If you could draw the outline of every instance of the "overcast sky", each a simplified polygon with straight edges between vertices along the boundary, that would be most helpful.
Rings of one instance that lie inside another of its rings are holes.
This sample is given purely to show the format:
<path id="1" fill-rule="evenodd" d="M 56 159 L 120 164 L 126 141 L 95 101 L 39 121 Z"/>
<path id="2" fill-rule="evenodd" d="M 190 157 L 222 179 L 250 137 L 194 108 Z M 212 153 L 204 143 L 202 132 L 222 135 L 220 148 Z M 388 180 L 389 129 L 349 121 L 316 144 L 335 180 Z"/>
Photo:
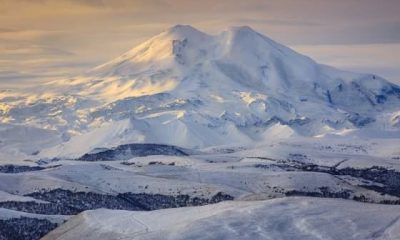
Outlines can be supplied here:
<path id="1" fill-rule="evenodd" d="M 35 83 L 40 80 L 56 78 L 78 74 L 119 55 L 137 44 L 175 24 L 189 24 L 203 31 L 213 34 L 220 32 L 229 26 L 246 25 L 323 63 L 349 70 L 361 72 L 376 73 L 394 82 L 400 83 L 400 0 L 268 0 L 204 0 L 200 1 L 180 0 L 0 0 L 0 86 Z"/>

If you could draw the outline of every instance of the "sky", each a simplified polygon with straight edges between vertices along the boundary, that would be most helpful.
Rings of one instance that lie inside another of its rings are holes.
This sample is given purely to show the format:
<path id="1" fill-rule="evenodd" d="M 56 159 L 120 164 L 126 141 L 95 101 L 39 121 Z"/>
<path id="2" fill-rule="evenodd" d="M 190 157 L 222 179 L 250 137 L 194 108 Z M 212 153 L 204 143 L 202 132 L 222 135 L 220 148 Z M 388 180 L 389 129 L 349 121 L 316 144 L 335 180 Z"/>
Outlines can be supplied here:
<path id="1" fill-rule="evenodd" d="M 182 0 L 0 0 L 0 86 L 7 86 L 36 84 L 41 81 L 51 80 L 80 74 L 119 55 L 147 39 L 176 24 L 187 24 L 211 34 L 216 34 L 231 26 L 247 25 L 267 36 L 300 52 L 313 58 L 321 63 L 352 71 L 377 74 L 400 85 L 400 0 L 248 0 L 244 1 L 234 0 L 204 0 L 200 1 Z"/>

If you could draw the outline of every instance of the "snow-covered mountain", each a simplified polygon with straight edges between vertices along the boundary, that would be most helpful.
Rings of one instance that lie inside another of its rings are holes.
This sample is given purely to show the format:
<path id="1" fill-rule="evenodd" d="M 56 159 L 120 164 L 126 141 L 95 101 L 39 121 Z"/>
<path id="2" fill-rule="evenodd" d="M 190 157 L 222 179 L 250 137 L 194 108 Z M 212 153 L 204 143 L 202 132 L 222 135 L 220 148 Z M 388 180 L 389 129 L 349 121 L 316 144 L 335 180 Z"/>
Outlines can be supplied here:
<path id="1" fill-rule="evenodd" d="M 276 137 L 307 136 L 322 136 L 328 134 L 343 134 L 351 129 L 369 128 L 374 133 L 384 130 L 399 133 L 400 87 L 373 74 L 357 74 L 338 70 L 318 63 L 256 32 L 248 27 L 234 27 L 212 37 L 189 26 L 177 25 L 152 38 L 113 60 L 88 71 L 85 75 L 70 79 L 58 80 L 24 93 L 2 92 L 0 110 L 2 145 L 7 149 L 3 155 L 12 156 L 20 154 L 21 159 L 35 153 L 39 158 L 50 157 L 78 157 L 99 147 L 110 147 L 131 143 L 159 143 L 191 148 L 200 148 L 222 145 L 250 145 Z M 32 144 L 31 135 L 40 138 Z"/>

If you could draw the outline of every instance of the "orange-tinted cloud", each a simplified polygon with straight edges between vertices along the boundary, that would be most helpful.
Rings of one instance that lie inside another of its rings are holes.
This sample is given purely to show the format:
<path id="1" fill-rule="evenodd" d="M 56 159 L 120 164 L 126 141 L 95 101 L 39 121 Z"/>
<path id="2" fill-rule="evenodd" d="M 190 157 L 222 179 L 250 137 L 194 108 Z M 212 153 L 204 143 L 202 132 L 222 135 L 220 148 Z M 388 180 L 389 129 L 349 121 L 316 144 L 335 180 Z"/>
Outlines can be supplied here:
<path id="1" fill-rule="evenodd" d="M 189 24 L 211 33 L 216 33 L 230 25 L 250 25 L 255 29 L 284 44 L 313 46 L 322 45 L 329 46 L 362 45 L 368 44 L 382 54 L 374 54 L 374 58 L 393 66 L 391 59 L 378 44 L 400 44 L 400 18 L 398 12 L 400 1 L 396 0 L 377 1 L 373 0 L 338 0 L 334 1 L 318 0 L 282 0 L 278 1 L 260 0 L 217 0 L 190 1 L 186 0 L 13 0 L 0 0 L 0 67 L 3 71 L 30 72 L 38 75 L 46 69 L 59 73 L 55 68 L 66 69 L 72 74 L 76 74 L 89 66 L 94 66 L 118 55 L 132 47 L 136 44 L 174 24 Z M 343 48 L 336 48 L 336 51 L 325 51 L 320 47 L 317 53 L 309 48 L 301 50 L 318 58 L 340 53 L 342 58 L 355 53 Z M 337 60 L 331 60 L 328 56 L 320 59 L 329 63 L 338 64 Z M 365 63 L 365 70 L 369 68 L 369 63 Z M 385 76 L 385 69 L 379 73 Z M 349 63 L 355 70 L 360 69 Z M 396 76 L 392 70 L 390 77 Z M 400 79 L 400 70 L 397 78 Z M 72 53 L 67 55 L 62 53 Z"/>

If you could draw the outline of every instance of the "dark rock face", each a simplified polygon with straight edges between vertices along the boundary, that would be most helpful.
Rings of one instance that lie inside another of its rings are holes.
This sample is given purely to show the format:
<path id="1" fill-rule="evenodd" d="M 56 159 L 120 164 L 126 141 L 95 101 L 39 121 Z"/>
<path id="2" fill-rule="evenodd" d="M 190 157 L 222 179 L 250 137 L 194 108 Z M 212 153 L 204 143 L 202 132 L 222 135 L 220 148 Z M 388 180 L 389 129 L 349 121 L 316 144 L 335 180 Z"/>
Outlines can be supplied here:
<path id="1" fill-rule="evenodd" d="M 0 173 L 17 173 L 31 171 L 37 171 L 45 169 L 44 167 L 34 166 L 33 167 L 29 166 L 24 166 L 8 164 L 6 165 L 1 165 L 0 168 Z"/>
<path id="2" fill-rule="evenodd" d="M 354 126 L 359 127 L 363 127 L 371 123 L 375 122 L 375 119 L 374 119 L 370 117 L 361 116 L 361 115 L 357 113 L 352 113 L 354 114 L 348 114 L 348 119 Z"/>
<path id="3" fill-rule="evenodd" d="M 384 86 L 386 87 L 382 88 L 381 93 L 383 95 L 387 95 L 391 96 L 391 95 L 396 97 L 400 99 L 400 87 L 396 85 L 392 84 L 388 85 L 390 86 Z"/>
<path id="4" fill-rule="evenodd" d="M 93 153 L 88 153 L 77 159 L 83 161 L 103 161 L 122 160 L 126 160 L 133 157 L 139 157 L 153 155 L 158 155 L 181 156 L 187 156 L 188 154 L 181 148 L 173 146 L 168 145 L 156 144 L 127 144 L 125 145 L 121 145 L 117 147 L 110 149 L 102 149 L 97 151 Z"/>
<path id="5" fill-rule="evenodd" d="M 22 217 L 16 218 L 4 220 L 0 220 L 0 240 L 34 240 L 39 239 L 49 232 L 57 227 L 58 225 L 49 221 L 50 220 Z"/>

